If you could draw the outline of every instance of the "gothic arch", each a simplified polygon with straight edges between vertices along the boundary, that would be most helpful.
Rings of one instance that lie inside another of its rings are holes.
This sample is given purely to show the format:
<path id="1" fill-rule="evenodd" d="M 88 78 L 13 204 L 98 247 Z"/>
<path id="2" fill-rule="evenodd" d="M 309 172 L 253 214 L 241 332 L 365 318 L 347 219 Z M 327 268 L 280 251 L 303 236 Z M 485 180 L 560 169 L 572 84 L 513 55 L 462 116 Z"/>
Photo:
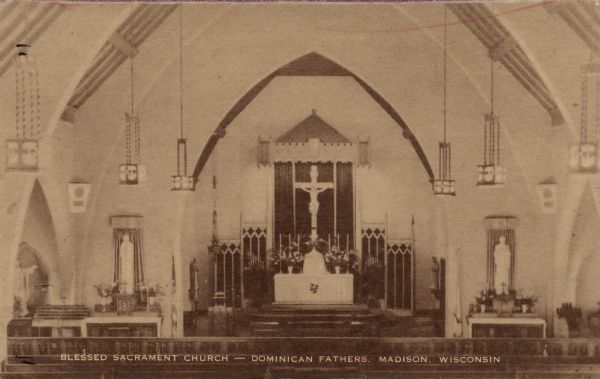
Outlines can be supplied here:
<path id="1" fill-rule="evenodd" d="M 38 257 L 44 264 L 46 272 L 51 279 L 55 282 L 48 289 L 48 297 L 50 301 L 57 301 L 61 287 L 56 281 L 60 279 L 58 263 L 58 241 L 54 217 L 52 212 L 45 192 L 40 181 L 35 177 L 26 188 L 30 189 L 23 196 L 24 202 L 19 219 L 14 241 L 15 245 L 15 249 L 11 252 L 11 256 L 8 274 L 8 281 L 7 285 L 10 290 L 6 292 L 12 294 L 14 291 L 15 262 L 17 262 L 18 256 L 23 242 L 31 245 L 30 241 L 25 240 L 27 235 L 25 230 L 30 222 L 29 215 L 30 211 L 36 214 L 35 216 L 46 222 L 46 226 L 49 235 L 53 240 L 53 247 L 48 249 L 45 253 L 38 250 L 40 246 L 33 246 L 38 253 Z M 40 207 L 43 209 L 32 209 L 32 207 Z"/>
<path id="2" fill-rule="evenodd" d="M 422 164 L 430 180 L 434 181 L 434 175 L 425 153 L 414 135 L 405 122 L 392 106 L 381 95 L 354 73 L 329 59 L 315 52 L 311 52 L 279 68 L 264 78 L 255 85 L 243 96 L 238 101 L 228 112 L 208 140 L 202 151 L 194 169 L 193 176 L 197 179 L 220 138 L 224 138 L 227 127 L 260 93 L 276 76 L 351 76 L 369 95 L 403 130 L 403 135 L 411 144 Z"/>

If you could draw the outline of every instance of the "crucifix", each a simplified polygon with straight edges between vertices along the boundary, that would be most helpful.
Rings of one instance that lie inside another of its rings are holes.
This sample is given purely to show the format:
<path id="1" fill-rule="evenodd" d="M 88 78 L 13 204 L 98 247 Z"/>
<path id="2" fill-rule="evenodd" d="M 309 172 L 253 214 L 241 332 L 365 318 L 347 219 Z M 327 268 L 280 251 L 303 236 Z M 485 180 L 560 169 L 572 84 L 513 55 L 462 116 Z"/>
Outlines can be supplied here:
<path id="1" fill-rule="evenodd" d="M 328 189 L 333 189 L 333 182 L 317 182 L 318 174 L 318 170 L 317 165 L 311 165 L 310 174 L 310 182 L 295 182 L 295 188 L 308 192 L 310 196 L 309 211 L 311 215 L 311 241 L 314 242 L 317 240 L 317 216 L 319 208 L 318 194 Z"/>

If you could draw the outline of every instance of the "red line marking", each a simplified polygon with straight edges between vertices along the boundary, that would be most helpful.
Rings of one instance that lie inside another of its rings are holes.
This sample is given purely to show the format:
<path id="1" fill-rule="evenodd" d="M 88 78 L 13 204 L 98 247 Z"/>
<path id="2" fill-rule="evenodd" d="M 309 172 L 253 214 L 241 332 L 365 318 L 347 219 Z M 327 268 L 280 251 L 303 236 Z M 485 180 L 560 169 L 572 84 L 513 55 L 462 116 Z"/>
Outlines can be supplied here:
<path id="1" fill-rule="evenodd" d="M 382 29 L 378 30 L 374 29 L 373 30 L 365 29 L 347 29 L 325 28 L 317 28 L 316 30 L 333 32 L 356 33 L 397 33 L 410 32 L 428 29 L 435 29 L 451 26 L 461 25 L 466 24 L 461 21 L 456 22 L 435 24 L 405 28 L 395 29 Z M 557 0 L 548 0 L 524 6 L 498 13 L 493 13 L 484 17 L 472 18 L 466 22 L 473 22 L 477 20 L 493 19 L 502 16 L 527 10 L 555 2 Z"/>

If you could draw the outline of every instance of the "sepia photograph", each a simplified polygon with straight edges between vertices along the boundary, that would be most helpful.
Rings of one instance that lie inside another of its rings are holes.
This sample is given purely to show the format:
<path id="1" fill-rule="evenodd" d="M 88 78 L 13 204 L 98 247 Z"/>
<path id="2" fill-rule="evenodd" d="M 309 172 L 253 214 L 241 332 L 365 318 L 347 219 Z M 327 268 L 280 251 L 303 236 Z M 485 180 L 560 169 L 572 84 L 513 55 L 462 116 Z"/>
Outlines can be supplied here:
<path id="1" fill-rule="evenodd" d="M 117 378 L 378 379 L 408 378 L 600 378 L 600 0 L 375 2 L 299 1 L 12 1 L 0 1 L 0 218 L 0 378 Z"/>

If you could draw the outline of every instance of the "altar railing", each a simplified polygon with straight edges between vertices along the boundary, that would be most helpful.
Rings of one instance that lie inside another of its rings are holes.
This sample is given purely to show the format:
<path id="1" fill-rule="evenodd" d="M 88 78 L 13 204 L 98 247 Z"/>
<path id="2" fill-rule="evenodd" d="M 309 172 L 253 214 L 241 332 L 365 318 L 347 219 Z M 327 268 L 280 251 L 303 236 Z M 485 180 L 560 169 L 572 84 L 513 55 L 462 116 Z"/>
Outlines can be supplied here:
<path id="1" fill-rule="evenodd" d="M 125 338 L 102 337 L 93 338 L 8 337 L 8 357 L 27 356 L 56 356 L 62 354 L 211 354 L 305 354 L 312 355 L 323 354 L 382 355 L 408 355 L 443 356 L 447 355 L 474 356 L 492 355 L 507 359 L 512 357 L 516 359 L 534 358 L 555 363 L 561 360 L 572 362 L 600 363 L 600 339 L 585 338 L 569 339 L 507 339 L 415 338 L 358 338 L 336 337 L 207 337 L 172 338 L 147 338 L 143 337 Z"/>

